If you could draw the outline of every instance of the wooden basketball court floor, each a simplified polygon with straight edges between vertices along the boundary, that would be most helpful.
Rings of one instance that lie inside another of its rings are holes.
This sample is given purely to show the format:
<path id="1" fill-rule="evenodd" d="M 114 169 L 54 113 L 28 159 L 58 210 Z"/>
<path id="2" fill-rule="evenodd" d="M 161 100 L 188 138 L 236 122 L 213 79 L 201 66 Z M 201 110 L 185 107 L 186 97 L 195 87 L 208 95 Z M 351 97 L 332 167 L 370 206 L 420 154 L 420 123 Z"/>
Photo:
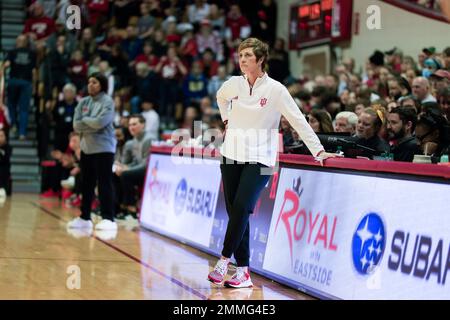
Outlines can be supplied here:
<path id="1" fill-rule="evenodd" d="M 115 239 L 108 239 L 108 235 L 95 233 L 91 235 L 70 233 L 66 228 L 66 222 L 78 214 L 78 210 L 64 207 L 58 199 L 41 199 L 35 194 L 12 194 L 0 209 L 0 299 L 139 299 L 178 300 L 289 300 L 294 299 L 303 300 L 312 298 L 297 291 L 252 273 L 253 289 L 232 289 L 216 286 L 206 280 L 207 273 L 213 268 L 217 258 L 175 241 L 128 223 L 119 226 L 119 230 Z"/>

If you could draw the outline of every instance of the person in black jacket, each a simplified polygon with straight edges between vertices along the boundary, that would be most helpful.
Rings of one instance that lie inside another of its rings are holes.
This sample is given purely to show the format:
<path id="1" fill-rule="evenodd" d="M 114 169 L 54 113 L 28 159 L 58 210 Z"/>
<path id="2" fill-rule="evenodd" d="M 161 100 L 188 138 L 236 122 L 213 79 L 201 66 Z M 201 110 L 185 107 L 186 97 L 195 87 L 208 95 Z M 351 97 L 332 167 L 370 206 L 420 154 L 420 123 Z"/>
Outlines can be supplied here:
<path id="1" fill-rule="evenodd" d="M 356 137 L 359 138 L 355 141 L 361 148 L 361 146 L 366 148 L 360 150 L 358 155 L 371 158 L 376 155 L 379 155 L 383 153 L 388 152 L 390 148 L 388 143 L 384 139 L 380 138 L 380 133 L 383 128 L 385 120 L 382 112 L 369 107 L 365 109 L 358 117 L 358 122 L 356 128 Z"/>
<path id="2" fill-rule="evenodd" d="M 25 35 L 18 35 L 16 42 L 16 48 L 8 53 L 4 66 L 7 68 L 10 67 L 10 78 L 8 82 L 7 93 L 8 91 L 8 102 L 9 112 L 11 120 L 12 132 L 15 136 L 18 121 L 19 140 L 26 140 L 30 100 L 32 95 L 32 81 L 36 71 L 36 55 L 33 51 L 29 49 L 27 39 Z"/>
<path id="3" fill-rule="evenodd" d="M 0 129 L 0 201 L 5 199 L 6 195 L 10 195 L 11 191 L 10 176 L 11 176 L 10 169 L 11 165 L 10 164 L 10 160 L 12 152 L 12 148 L 9 144 L 7 138 L 6 132 L 2 129 Z"/>
<path id="4" fill-rule="evenodd" d="M 413 162 L 414 154 L 421 154 L 420 150 L 418 146 L 417 139 L 411 134 L 414 132 L 417 121 L 417 115 L 414 109 L 406 107 L 397 107 L 392 109 L 387 118 L 387 130 L 390 142 L 391 150 L 390 152 L 393 153 L 395 161 Z"/>

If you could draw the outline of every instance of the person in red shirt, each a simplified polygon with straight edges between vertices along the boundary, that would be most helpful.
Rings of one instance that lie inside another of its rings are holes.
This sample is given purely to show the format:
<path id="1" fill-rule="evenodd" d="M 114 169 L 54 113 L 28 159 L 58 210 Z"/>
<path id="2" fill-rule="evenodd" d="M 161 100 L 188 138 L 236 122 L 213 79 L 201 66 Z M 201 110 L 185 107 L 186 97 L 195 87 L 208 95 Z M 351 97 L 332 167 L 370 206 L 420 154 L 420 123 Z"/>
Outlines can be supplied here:
<path id="1" fill-rule="evenodd" d="M 72 58 L 69 63 L 69 68 L 68 72 L 72 83 L 74 83 L 77 88 L 78 91 L 82 90 L 85 84 L 87 75 L 88 67 L 86 62 L 84 61 L 83 56 L 81 50 L 77 50 L 73 53 Z"/>
<path id="2" fill-rule="evenodd" d="M 202 55 L 202 59 L 200 61 L 201 66 L 203 70 L 203 75 L 204 73 L 205 77 L 209 79 L 216 75 L 217 75 L 219 66 L 220 66 L 219 62 L 216 60 L 213 52 L 211 48 L 206 48 Z"/>
<path id="3" fill-rule="evenodd" d="M 101 19 L 101 18 L 105 19 L 108 13 L 109 5 L 109 4 L 108 0 L 88 0 L 88 4 L 87 4 L 89 11 L 89 22 L 92 26 L 97 24 Z"/>
<path id="4" fill-rule="evenodd" d="M 134 61 L 134 65 L 136 65 L 140 62 L 144 62 L 148 64 L 150 68 L 150 70 L 154 70 L 159 61 L 158 57 L 153 53 L 153 47 L 151 43 L 149 42 L 145 42 L 143 49 L 143 53 L 137 56 L 135 60 Z"/>
<path id="5" fill-rule="evenodd" d="M 44 42 L 51 34 L 55 32 L 55 24 L 54 20 L 44 15 L 43 6 L 39 2 L 35 2 L 30 6 L 30 10 L 33 16 L 25 21 L 25 26 L 23 32 L 25 34 L 32 40 L 36 40 L 42 42 Z"/>
<path id="6" fill-rule="evenodd" d="M 239 38 L 243 39 L 248 37 L 251 32 L 251 28 L 249 23 L 246 17 L 241 14 L 241 10 L 238 4 L 233 4 L 231 7 L 226 19 L 226 25 L 227 29 L 226 34 L 227 38 L 233 41 Z"/>

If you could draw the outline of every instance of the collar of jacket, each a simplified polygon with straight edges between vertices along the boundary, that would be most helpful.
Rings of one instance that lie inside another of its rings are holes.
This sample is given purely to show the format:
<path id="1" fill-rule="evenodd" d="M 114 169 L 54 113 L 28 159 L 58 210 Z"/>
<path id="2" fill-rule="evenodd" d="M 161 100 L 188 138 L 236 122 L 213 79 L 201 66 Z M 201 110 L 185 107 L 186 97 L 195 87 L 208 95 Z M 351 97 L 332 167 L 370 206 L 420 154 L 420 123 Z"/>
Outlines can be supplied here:
<path id="1" fill-rule="evenodd" d="M 258 77 L 252 87 L 249 83 L 249 86 L 253 88 L 257 87 L 257 86 L 265 81 L 268 77 L 267 73 L 265 71 L 264 74 L 260 77 Z M 247 82 L 248 84 L 248 76 L 245 74 L 243 74 L 243 76 Z"/>

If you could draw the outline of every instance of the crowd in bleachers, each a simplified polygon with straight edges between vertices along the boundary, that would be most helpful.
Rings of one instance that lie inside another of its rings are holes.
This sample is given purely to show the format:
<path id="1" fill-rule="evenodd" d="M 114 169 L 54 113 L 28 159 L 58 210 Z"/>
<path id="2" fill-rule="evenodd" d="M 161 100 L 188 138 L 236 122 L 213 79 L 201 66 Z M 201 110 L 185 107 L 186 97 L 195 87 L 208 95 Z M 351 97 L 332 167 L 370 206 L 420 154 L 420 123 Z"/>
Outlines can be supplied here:
<path id="1" fill-rule="evenodd" d="M 8 92 L 12 134 L 27 140 L 27 109 L 21 106 L 18 117 L 12 108 L 21 103 L 13 100 L 17 93 L 35 94 L 38 108 L 40 156 L 44 163 L 43 196 L 57 196 L 68 189 L 63 198 L 73 205 L 79 205 L 79 135 L 73 132 L 73 113 L 78 100 L 86 94 L 87 76 L 98 71 L 108 79 L 108 94 L 114 99 L 116 114 L 114 121 L 118 143 L 116 158 L 116 186 L 119 191 L 117 210 L 120 214 L 133 216 L 136 211 L 136 195 L 123 190 L 135 190 L 142 182 L 147 152 L 135 152 L 177 128 L 187 128 L 194 139 L 193 121 L 202 120 L 202 129 L 223 127 L 215 99 L 215 92 L 231 75 L 240 75 L 237 48 L 242 39 L 253 36 L 269 43 L 271 50 L 267 65 L 268 75 L 286 85 L 316 133 L 346 132 L 355 136 L 355 143 L 363 147 L 359 156 L 372 157 L 384 153 L 393 155 L 395 160 L 412 161 L 415 154 L 432 155 L 435 159 L 448 152 L 448 121 L 450 117 L 450 46 L 440 53 L 434 47 L 418 50 L 417 57 L 405 56 L 399 48 L 383 48 L 370 55 L 362 73 L 357 72 L 351 56 L 339 61 L 331 74 L 317 76 L 311 79 L 290 72 L 289 60 L 283 39 L 276 39 L 277 6 L 273 0 L 252 1 L 212 0 L 145 0 L 141 1 L 75 0 L 43 0 L 29 2 L 27 20 L 22 35 L 18 37 L 17 46 L 6 58 L 11 64 L 18 54 L 27 56 L 28 65 L 10 75 Z M 307 152 L 287 121 L 282 118 L 280 129 L 287 152 Z M 81 30 L 68 30 L 66 23 L 66 7 L 74 4 L 81 8 Z"/>

